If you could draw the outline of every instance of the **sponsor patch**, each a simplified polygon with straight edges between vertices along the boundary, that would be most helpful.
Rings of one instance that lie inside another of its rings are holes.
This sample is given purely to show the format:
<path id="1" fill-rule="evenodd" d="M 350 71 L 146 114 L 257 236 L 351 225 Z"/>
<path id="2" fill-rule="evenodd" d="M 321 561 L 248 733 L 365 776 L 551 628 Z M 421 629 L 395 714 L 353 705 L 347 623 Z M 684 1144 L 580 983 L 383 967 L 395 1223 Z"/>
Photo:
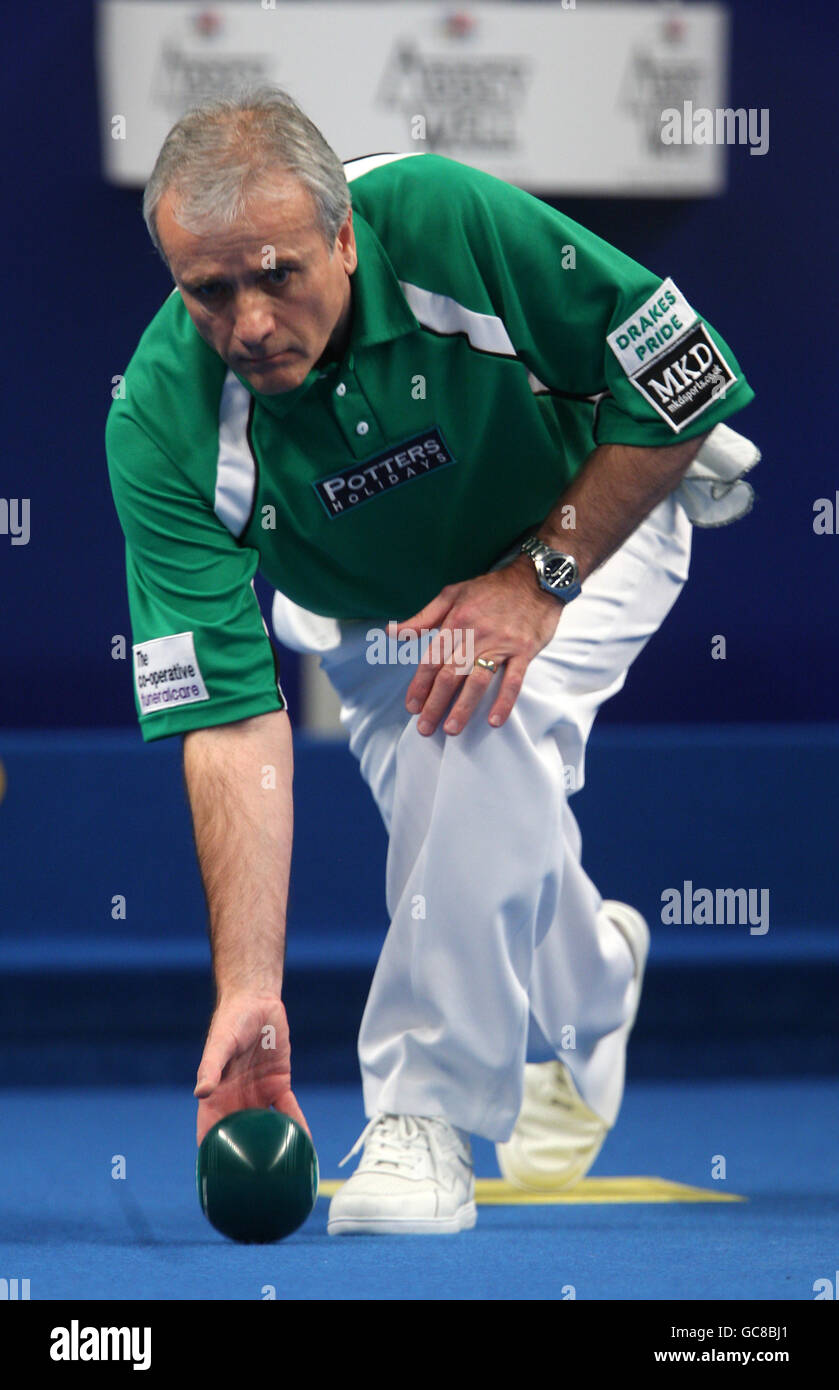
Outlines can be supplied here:
<path id="1" fill-rule="evenodd" d="M 665 353 L 658 355 L 651 364 L 630 378 L 631 382 L 654 408 L 677 432 L 717 400 L 724 397 L 728 389 L 738 379 L 701 322 L 684 335 Z"/>
<path id="2" fill-rule="evenodd" d="M 434 426 L 392 448 L 313 483 L 314 487 L 330 518 L 334 518 L 345 514 L 363 503 L 455 461 L 447 447 L 438 428 Z"/>
<path id="3" fill-rule="evenodd" d="M 141 716 L 147 715 L 210 699 L 195 654 L 193 633 L 189 631 L 152 640 L 133 646 L 135 683 Z"/>
<path id="4" fill-rule="evenodd" d="M 650 298 L 632 315 L 607 336 L 607 340 L 627 375 L 631 377 L 670 347 L 674 341 L 696 322 L 698 316 L 669 277 Z"/>

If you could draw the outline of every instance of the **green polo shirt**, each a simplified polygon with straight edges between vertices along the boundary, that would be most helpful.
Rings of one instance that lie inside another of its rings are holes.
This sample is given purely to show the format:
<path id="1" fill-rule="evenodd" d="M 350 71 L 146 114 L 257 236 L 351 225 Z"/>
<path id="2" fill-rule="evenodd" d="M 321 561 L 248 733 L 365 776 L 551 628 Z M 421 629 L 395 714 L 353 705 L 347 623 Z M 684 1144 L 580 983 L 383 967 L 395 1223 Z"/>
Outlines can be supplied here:
<path id="1" fill-rule="evenodd" d="M 753 395 L 731 351 L 670 280 L 664 281 L 540 200 L 491 176 L 441 156 L 426 153 L 355 161 L 348 166 L 359 262 L 351 281 L 352 325 L 344 360 L 310 372 L 298 389 L 265 396 L 231 370 L 198 334 L 175 290 L 146 329 L 125 373 L 125 393 L 110 410 L 105 439 L 112 490 L 126 542 L 127 581 L 134 643 L 135 694 L 143 737 L 151 740 L 284 707 L 273 650 L 252 587 L 255 571 L 304 608 L 333 617 L 385 622 L 413 615 L 446 584 L 484 573 L 522 535 L 543 521 L 597 442 L 660 446 L 704 432 L 748 403 Z"/>

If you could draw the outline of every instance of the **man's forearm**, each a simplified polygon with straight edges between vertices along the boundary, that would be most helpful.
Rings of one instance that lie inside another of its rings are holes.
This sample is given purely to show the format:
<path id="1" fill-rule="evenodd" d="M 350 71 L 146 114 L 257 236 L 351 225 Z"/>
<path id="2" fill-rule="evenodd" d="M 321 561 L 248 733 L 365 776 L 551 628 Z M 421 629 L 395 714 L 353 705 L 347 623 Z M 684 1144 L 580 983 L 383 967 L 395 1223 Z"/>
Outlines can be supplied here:
<path id="1" fill-rule="evenodd" d="M 184 771 L 191 805 L 196 846 L 209 912 L 214 971 L 218 997 L 242 989 L 280 993 L 283 975 L 286 917 L 293 829 L 292 788 L 293 760 L 290 720 L 283 710 L 239 722 L 190 732 L 184 740 Z"/>
<path id="2" fill-rule="evenodd" d="M 610 556 L 650 513 L 678 484 L 706 438 L 707 434 L 671 446 L 648 448 L 612 444 L 597 446 L 538 531 L 539 537 L 558 550 L 572 554 L 584 579 Z M 529 557 L 523 557 L 527 565 L 531 564 Z"/>

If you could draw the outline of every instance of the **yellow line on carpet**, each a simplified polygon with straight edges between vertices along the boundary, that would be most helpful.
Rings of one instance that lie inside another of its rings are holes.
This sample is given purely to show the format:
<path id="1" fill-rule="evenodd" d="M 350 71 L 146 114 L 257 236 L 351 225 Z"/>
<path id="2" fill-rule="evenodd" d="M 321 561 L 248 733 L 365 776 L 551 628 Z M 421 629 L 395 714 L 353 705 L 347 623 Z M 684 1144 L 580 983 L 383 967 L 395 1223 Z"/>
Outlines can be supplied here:
<path id="1" fill-rule="evenodd" d="M 501 1179 L 475 1179 L 477 1205 L 520 1205 L 650 1203 L 742 1202 L 748 1199 L 736 1194 L 695 1187 L 657 1177 L 628 1177 L 606 1178 L 585 1178 L 572 1188 L 554 1193 L 538 1193 L 522 1191 Z M 319 1184 L 319 1197 L 331 1197 L 343 1185 L 341 1180 L 325 1179 Z"/>

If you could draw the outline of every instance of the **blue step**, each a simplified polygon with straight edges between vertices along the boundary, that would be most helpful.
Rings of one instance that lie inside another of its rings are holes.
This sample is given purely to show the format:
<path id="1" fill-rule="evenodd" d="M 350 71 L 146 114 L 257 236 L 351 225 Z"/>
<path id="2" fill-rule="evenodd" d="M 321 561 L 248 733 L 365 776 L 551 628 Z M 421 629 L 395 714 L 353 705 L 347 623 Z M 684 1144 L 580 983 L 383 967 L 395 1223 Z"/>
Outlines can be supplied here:
<path id="1" fill-rule="evenodd" d="M 629 1072 L 646 1077 L 829 1073 L 839 1064 L 839 950 L 834 871 L 839 834 L 839 727 L 614 728 L 594 734 L 587 757 L 587 787 L 573 800 L 584 837 L 584 863 L 604 894 L 634 902 L 652 923 L 653 943 L 642 1010 L 633 1040 Z M 193 1075 L 213 1001 L 203 903 L 176 740 L 146 747 L 130 733 L 0 734 L 7 789 L 0 807 L 0 1041 L 0 1084 L 184 1082 Z M 386 839 L 378 814 L 344 742 L 295 735 L 295 843 L 290 904 L 286 1001 L 292 1023 L 295 1071 L 302 1081 L 354 1080 L 355 1035 L 387 922 L 383 892 Z M 693 888 L 742 888 L 769 892 L 769 928 L 765 933 L 746 922 L 664 925 L 661 894 Z M 125 899 L 125 915 L 112 916 L 114 898 Z"/>

